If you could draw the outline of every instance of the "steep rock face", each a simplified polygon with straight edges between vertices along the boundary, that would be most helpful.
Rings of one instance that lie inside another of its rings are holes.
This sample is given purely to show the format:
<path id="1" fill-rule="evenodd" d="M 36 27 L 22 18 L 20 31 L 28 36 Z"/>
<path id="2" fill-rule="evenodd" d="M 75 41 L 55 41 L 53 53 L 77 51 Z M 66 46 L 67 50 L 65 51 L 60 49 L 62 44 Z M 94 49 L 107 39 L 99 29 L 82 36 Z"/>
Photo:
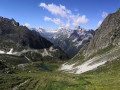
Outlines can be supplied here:
<path id="1" fill-rule="evenodd" d="M 119 39 L 120 35 L 120 8 L 117 12 L 112 14 L 108 15 L 99 28 L 96 30 L 94 35 L 93 38 L 88 46 L 88 47 L 85 53 L 85 56 L 89 56 L 96 52 L 100 49 L 102 49 L 106 47 L 111 43 L 113 43 L 115 45 L 120 45 L 120 37 Z"/>

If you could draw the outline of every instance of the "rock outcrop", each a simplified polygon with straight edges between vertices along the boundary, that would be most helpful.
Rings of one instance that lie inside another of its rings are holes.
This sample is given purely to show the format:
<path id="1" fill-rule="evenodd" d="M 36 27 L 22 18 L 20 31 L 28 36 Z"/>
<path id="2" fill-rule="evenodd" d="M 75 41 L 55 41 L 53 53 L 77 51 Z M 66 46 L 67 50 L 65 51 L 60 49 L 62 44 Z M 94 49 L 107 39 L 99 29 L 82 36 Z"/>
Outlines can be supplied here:
<path id="1" fill-rule="evenodd" d="M 96 52 L 100 49 L 102 49 L 110 45 L 111 44 L 116 45 L 120 45 L 120 8 L 116 13 L 110 14 L 107 16 L 99 28 L 96 30 L 94 35 L 88 46 L 88 47 L 84 54 L 85 56 L 89 56 Z"/>

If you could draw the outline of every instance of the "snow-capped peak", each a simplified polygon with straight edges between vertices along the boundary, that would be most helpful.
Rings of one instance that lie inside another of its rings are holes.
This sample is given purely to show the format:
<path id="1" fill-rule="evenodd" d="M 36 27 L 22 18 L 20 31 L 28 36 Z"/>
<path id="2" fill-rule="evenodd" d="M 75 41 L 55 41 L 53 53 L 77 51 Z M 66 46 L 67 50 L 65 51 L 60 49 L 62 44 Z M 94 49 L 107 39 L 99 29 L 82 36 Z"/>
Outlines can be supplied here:
<path id="1" fill-rule="evenodd" d="M 34 30 L 38 32 L 39 33 L 43 33 L 47 31 L 41 27 L 36 27 L 38 28 L 30 28 L 30 30 Z"/>
<path id="2" fill-rule="evenodd" d="M 47 33 L 57 33 L 59 31 L 55 30 L 50 30 L 52 31 L 46 30 Z"/>

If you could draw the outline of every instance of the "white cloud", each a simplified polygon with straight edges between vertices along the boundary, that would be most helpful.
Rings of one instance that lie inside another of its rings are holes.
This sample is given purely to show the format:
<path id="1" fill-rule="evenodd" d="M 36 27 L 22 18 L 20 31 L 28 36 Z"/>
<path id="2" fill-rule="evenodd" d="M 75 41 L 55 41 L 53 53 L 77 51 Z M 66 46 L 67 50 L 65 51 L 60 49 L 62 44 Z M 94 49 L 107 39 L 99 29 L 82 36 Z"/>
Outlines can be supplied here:
<path id="1" fill-rule="evenodd" d="M 97 25 L 99 27 L 102 23 L 102 21 L 100 20 Z"/>
<path id="2" fill-rule="evenodd" d="M 72 25 L 77 26 L 80 24 L 84 24 L 88 23 L 88 20 L 85 15 L 81 16 L 79 16 L 79 13 L 77 16 L 73 15 L 71 17 L 73 21 Z"/>
<path id="3" fill-rule="evenodd" d="M 22 26 L 26 26 L 27 27 L 31 25 L 28 23 L 26 23 Z"/>
<path id="4" fill-rule="evenodd" d="M 102 18 L 106 18 L 108 14 L 107 12 L 102 12 Z M 97 25 L 98 27 L 102 24 L 102 20 L 100 20 Z"/>
<path id="5" fill-rule="evenodd" d="M 78 26 L 80 24 L 84 24 L 88 23 L 88 20 L 85 15 L 80 16 L 79 14 L 75 15 L 71 12 L 71 10 L 66 9 L 66 7 L 62 5 L 58 5 L 58 6 L 54 4 L 48 4 L 48 5 L 44 3 L 40 3 L 40 7 L 42 7 L 46 9 L 54 15 L 58 16 L 56 15 L 58 15 L 62 17 L 63 19 L 62 20 L 68 19 L 67 20 L 65 25 L 59 18 L 58 20 L 58 18 L 54 19 L 47 17 L 44 18 L 45 21 L 51 21 L 58 25 L 62 25 L 63 26 L 64 24 L 65 27 L 69 27 L 70 25 L 70 23 L 71 21 L 73 26 Z"/>
<path id="6" fill-rule="evenodd" d="M 107 18 L 105 17 L 109 14 L 107 12 L 103 12 L 102 15 L 103 18 Z"/>
<path id="7" fill-rule="evenodd" d="M 52 21 L 52 19 L 46 16 L 44 18 L 45 21 Z"/>
<path id="8" fill-rule="evenodd" d="M 58 5 L 52 4 L 50 4 L 46 5 L 45 3 L 41 3 L 40 6 L 41 7 L 45 8 L 46 9 L 50 12 L 55 15 L 60 15 L 62 17 L 67 17 L 67 14 L 71 14 L 71 11 L 66 9 L 66 7 L 62 5 L 56 6 Z"/>
<path id="9" fill-rule="evenodd" d="M 62 21 L 58 18 L 54 19 L 53 20 L 53 21 L 55 24 L 63 26 L 64 25 Z"/>
<path id="10" fill-rule="evenodd" d="M 51 21 L 58 25 L 63 26 L 64 24 L 59 18 L 55 18 L 53 19 L 46 16 L 44 18 L 45 21 Z"/>

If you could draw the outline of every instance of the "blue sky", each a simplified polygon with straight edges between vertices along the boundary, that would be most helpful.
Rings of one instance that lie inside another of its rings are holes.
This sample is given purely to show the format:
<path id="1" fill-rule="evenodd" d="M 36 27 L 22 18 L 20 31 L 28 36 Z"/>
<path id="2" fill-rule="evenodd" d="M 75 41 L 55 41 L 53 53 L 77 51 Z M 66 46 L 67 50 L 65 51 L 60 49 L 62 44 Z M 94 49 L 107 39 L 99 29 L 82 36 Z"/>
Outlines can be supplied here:
<path id="1" fill-rule="evenodd" d="M 101 23 L 107 15 L 107 14 L 115 12 L 119 7 L 120 9 L 120 0 L 0 0 L 0 16 L 8 18 L 13 18 L 17 21 L 22 25 L 26 24 L 29 28 L 36 27 L 42 27 L 49 30 L 55 29 L 59 27 L 68 27 L 73 28 L 78 25 L 79 25 L 84 28 L 89 29 L 96 29 Z M 98 24 L 99 22 L 99 25 Z"/>

